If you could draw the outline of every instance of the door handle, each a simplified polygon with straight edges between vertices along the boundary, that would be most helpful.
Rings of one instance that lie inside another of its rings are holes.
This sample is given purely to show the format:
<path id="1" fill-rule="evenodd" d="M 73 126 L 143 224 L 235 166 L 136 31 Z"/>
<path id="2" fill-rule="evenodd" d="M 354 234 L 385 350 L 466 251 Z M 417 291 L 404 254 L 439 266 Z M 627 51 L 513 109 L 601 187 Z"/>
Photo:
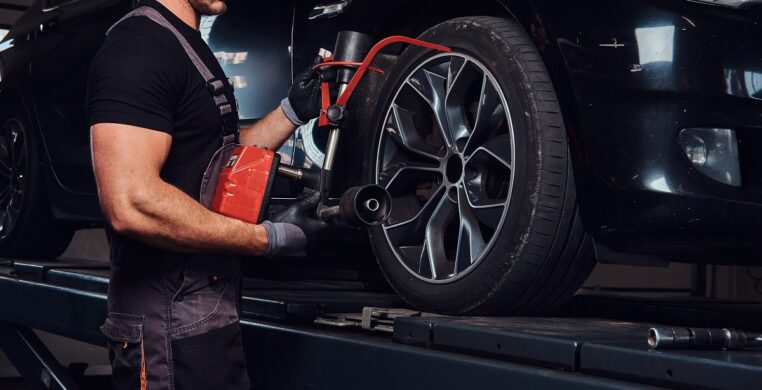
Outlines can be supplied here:
<path id="1" fill-rule="evenodd" d="M 352 0 L 344 0 L 338 2 L 327 4 L 315 6 L 308 16 L 308 20 L 311 20 L 334 17 L 344 12 L 350 5 Z"/>

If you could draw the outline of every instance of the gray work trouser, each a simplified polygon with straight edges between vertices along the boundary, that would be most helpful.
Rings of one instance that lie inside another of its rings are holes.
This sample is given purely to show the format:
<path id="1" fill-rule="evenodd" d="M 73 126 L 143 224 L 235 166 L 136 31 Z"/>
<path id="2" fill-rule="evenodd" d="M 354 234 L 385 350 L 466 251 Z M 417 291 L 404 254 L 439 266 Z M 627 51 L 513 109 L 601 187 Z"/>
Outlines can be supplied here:
<path id="1" fill-rule="evenodd" d="M 108 297 L 108 316 L 101 329 L 108 338 L 113 371 L 113 382 L 116 389 L 247 389 L 251 386 L 247 375 L 239 322 L 238 306 L 240 279 L 240 262 L 233 256 L 208 255 L 176 256 L 169 255 L 166 261 L 122 261 L 113 265 Z"/>

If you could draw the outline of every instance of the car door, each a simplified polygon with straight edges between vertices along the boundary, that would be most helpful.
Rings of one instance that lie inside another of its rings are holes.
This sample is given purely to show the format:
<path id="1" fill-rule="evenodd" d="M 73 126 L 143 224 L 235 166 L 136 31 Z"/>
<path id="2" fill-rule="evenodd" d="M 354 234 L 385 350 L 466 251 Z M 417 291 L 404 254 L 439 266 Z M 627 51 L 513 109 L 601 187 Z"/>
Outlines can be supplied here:
<path id="1" fill-rule="evenodd" d="M 44 0 L 36 4 L 43 8 L 38 28 L 34 35 L 34 51 L 31 63 L 31 78 L 37 117 L 44 136 L 44 143 L 58 181 L 70 191 L 94 193 L 96 191 L 89 147 L 89 126 L 86 110 L 86 86 L 90 64 L 105 37 L 106 30 L 132 7 L 132 0 Z"/>

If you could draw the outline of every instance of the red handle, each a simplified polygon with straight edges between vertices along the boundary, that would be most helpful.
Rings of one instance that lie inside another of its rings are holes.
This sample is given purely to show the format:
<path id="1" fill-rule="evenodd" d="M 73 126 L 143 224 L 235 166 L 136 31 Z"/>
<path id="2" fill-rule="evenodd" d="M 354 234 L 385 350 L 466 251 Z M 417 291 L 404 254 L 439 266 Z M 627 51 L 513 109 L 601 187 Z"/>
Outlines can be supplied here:
<path id="1" fill-rule="evenodd" d="M 360 66 L 357 70 L 344 91 L 335 104 L 345 108 L 349 100 L 367 71 L 370 70 L 382 73 L 384 72 L 379 69 L 371 67 L 370 65 L 376 56 L 381 50 L 390 45 L 400 43 L 405 43 L 447 53 L 452 52 L 452 48 L 403 36 L 391 36 L 380 41 L 373 46 L 361 63 L 351 62 L 324 62 L 315 66 L 319 67 L 335 65 L 350 66 Z M 331 123 L 326 114 L 327 110 L 330 106 L 330 98 L 327 92 L 327 83 L 323 83 L 323 105 L 320 117 L 319 126 L 325 126 Z M 333 60 L 331 58 L 325 60 Z"/>
<path id="2" fill-rule="evenodd" d="M 349 83 L 345 91 L 338 99 L 336 104 L 345 107 L 349 99 L 354 92 L 362 78 L 370 67 L 370 65 L 377 54 L 384 48 L 390 45 L 398 43 L 404 43 L 449 53 L 453 50 L 448 47 L 407 37 L 403 36 L 391 36 L 380 41 L 373 46 Z"/>

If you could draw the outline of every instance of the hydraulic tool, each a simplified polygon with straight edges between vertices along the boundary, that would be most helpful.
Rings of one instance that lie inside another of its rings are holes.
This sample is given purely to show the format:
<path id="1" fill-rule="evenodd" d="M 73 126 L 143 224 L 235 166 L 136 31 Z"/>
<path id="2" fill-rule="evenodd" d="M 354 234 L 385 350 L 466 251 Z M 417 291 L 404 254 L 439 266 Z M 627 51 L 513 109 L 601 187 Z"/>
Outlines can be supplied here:
<path id="1" fill-rule="evenodd" d="M 321 61 L 314 66 L 322 75 L 322 108 L 318 124 L 319 128 L 327 128 L 328 134 L 323 165 L 319 172 L 281 164 L 276 153 L 256 146 L 239 146 L 234 149 L 220 173 L 211 209 L 222 214 L 250 222 L 260 222 L 265 219 L 275 172 L 290 179 L 302 182 L 308 187 L 317 189 L 322 196 L 317 211 L 317 218 L 326 221 L 337 218 L 350 225 L 358 227 L 376 226 L 385 222 L 389 217 L 392 205 L 391 196 L 385 188 L 374 184 L 368 184 L 346 190 L 336 205 L 331 203 L 330 192 L 343 121 L 347 116 L 347 105 L 363 77 L 370 71 L 384 72 L 371 66 L 372 61 L 381 50 L 390 45 L 400 43 L 419 46 L 438 51 L 451 52 L 451 48 L 402 36 L 395 36 L 384 39 L 374 45 L 370 36 L 352 31 L 342 31 L 338 35 L 334 51 L 321 50 Z M 339 92 L 336 101 L 332 102 L 332 90 Z"/>

